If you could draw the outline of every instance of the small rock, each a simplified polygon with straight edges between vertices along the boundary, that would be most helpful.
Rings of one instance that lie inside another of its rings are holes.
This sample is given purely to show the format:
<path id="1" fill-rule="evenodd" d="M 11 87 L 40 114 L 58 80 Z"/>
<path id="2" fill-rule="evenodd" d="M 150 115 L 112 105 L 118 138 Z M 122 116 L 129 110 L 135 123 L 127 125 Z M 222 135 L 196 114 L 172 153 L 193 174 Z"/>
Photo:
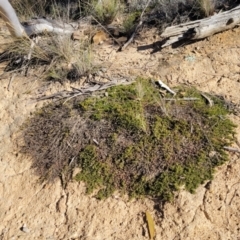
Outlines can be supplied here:
<path id="1" fill-rule="evenodd" d="M 72 177 L 75 178 L 77 174 L 81 172 L 81 168 L 76 168 L 78 167 L 74 168 L 73 172 L 72 173 Z"/>
<path id="2" fill-rule="evenodd" d="M 25 224 L 19 229 L 25 233 L 29 233 L 30 231 Z"/>
<path id="3" fill-rule="evenodd" d="M 104 74 L 105 73 L 107 72 L 107 68 L 101 68 L 101 70 Z"/>

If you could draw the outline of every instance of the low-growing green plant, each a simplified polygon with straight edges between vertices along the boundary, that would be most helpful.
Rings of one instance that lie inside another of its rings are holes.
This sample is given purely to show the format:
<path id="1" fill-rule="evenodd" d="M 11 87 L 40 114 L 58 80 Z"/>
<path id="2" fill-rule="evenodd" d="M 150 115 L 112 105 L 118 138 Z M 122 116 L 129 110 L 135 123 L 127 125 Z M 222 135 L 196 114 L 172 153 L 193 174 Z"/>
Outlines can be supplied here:
<path id="1" fill-rule="evenodd" d="M 151 80 L 139 79 L 134 84 L 126 86 L 119 86 L 108 89 L 107 94 L 81 99 L 75 99 L 67 105 L 53 104 L 46 106 L 37 114 L 30 118 L 24 129 L 23 135 L 25 143 L 24 151 L 31 155 L 33 159 L 33 166 L 41 176 L 47 179 L 53 179 L 73 166 L 78 166 L 81 170 L 74 179 L 85 182 L 88 194 L 96 190 L 96 197 L 101 199 L 109 196 L 116 190 L 134 197 L 146 196 L 157 197 L 167 200 L 171 200 L 175 191 L 184 186 L 189 192 L 194 192 L 196 188 L 206 180 L 212 179 L 215 167 L 227 161 L 228 156 L 224 150 L 224 146 L 228 146 L 233 142 L 235 125 L 227 118 L 228 112 L 223 101 L 217 97 L 211 96 L 214 106 L 209 106 L 207 101 L 198 90 L 192 88 L 180 87 L 176 89 L 177 93 L 176 97 L 169 101 L 162 99 L 155 84 Z M 196 101 L 184 101 L 183 96 L 198 98 Z"/>
<path id="2" fill-rule="evenodd" d="M 123 22 L 123 26 L 126 33 L 130 33 L 131 35 L 131 32 L 135 29 L 136 23 L 137 18 L 139 18 L 141 13 L 139 12 L 135 12 L 128 14 Z"/>

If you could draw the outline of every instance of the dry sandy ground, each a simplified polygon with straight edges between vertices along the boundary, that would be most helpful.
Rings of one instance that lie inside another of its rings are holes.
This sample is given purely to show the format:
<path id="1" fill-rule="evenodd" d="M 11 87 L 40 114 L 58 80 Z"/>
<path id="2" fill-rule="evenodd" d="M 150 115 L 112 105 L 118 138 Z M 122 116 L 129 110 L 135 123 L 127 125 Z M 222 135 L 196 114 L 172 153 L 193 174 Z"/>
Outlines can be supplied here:
<path id="1" fill-rule="evenodd" d="M 90 196 L 84 194 L 85 188 L 83 183 L 69 182 L 65 190 L 61 188 L 60 180 L 53 184 L 40 183 L 32 168 L 30 159 L 20 153 L 15 140 L 21 125 L 34 110 L 43 103 L 37 103 L 34 99 L 39 92 L 39 83 L 36 79 L 29 79 L 16 75 L 8 91 L 9 75 L 2 75 L 0 82 L 0 182 L 0 239 L 5 240 L 19 239 L 24 240 L 44 239 L 67 240 L 73 239 L 92 240 L 140 240 L 149 239 L 145 218 L 145 210 L 150 211 L 156 224 L 156 239 L 160 240 L 236 240 L 240 239 L 240 165 L 239 156 L 231 153 L 229 162 L 217 170 L 213 181 L 207 183 L 197 189 L 196 194 L 190 194 L 183 190 L 177 194 L 173 203 L 163 206 L 157 201 L 146 199 L 128 201 L 127 198 L 116 195 L 104 201 L 99 201 Z M 124 52 L 116 53 L 113 46 L 103 45 L 97 48 L 99 61 L 104 61 L 107 67 L 107 75 L 118 74 L 125 76 L 146 76 L 157 78 L 172 86 L 182 83 L 191 84 L 202 90 L 219 94 L 238 106 L 240 105 L 240 27 L 196 43 L 176 49 L 168 48 L 150 55 L 151 48 L 137 52 L 137 46 L 147 45 L 159 38 L 150 36 L 156 35 L 153 31 L 143 36 Z M 230 116 L 238 126 L 238 133 L 240 129 L 239 114 Z M 57 87 L 53 85 L 49 91 L 56 91 Z M 240 142 L 240 133 L 236 136 Z"/>

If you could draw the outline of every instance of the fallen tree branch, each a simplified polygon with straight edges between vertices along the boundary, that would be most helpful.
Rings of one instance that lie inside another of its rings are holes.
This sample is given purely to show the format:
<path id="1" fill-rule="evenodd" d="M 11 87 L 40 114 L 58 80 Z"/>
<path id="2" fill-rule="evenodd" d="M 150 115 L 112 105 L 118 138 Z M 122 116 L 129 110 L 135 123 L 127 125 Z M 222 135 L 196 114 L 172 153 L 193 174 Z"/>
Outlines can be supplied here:
<path id="1" fill-rule="evenodd" d="M 203 93 L 201 93 L 201 96 L 206 99 L 210 107 L 212 107 L 214 104 L 213 100 L 205 94 Z"/>
<path id="2" fill-rule="evenodd" d="M 169 87 L 160 80 L 157 81 L 160 86 L 160 87 L 165 89 L 169 92 L 174 95 L 176 95 L 176 91 L 175 93 L 174 91 L 169 88 L 171 87 Z"/>
<path id="3" fill-rule="evenodd" d="M 15 37 L 19 38 L 29 36 L 36 34 L 46 33 L 65 34 L 71 34 L 78 28 L 79 24 L 78 22 L 69 24 L 63 23 L 62 22 L 53 20 L 41 18 L 31 20 L 22 24 L 20 22 L 17 16 L 15 11 L 12 6 L 9 2 L 8 0 L 0 0 L 0 15 L 6 23 L 7 26 L 12 36 Z"/>
<path id="4" fill-rule="evenodd" d="M 168 101 L 197 101 L 201 99 L 194 97 L 185 97 L 183 98 L 163 98 L 163 100 Z"/>
<path id="5" fill-rule="evenodd" d="M 15 11 L 11 5 L 8 0 L 0 0 L 0 15 L 6 23 L 7 27 L 8 27 L 9 31 L 13 37 L 22 37 L 25 35 L 25 31 L 18 18 L 15 12 Z"/>
<path id="6" fill-rule="evenodd" d="M 52 99 L 56 98 L 56 99 L 60 100 L 62 99 L 66 99 L 64 103 L 65 103 L 71 99 L 82 95 L 90 95 L 94 92 L 98 91 L 105 90 L 111 87 L 121 85 L 127 85 L 131 84 L 136 81 L 128 81 L 124 80 L 120 81 L 114 80 L 112 81 L 102 85 L 100 84 L 95 84 L 94 86 L 90 86 L 83 88 L 79 89 L 79 88 L 72 87 L 73 91 L 67 91 L 65 90 L 48 96 L 44 96 L 37 98 L 37 101 Z"/>
<path id="7" fill-rule="evenodd" d="M 11 75 L 8 85 L 7 89 L 9 92 L 11 84 L 15 77 L 15 73 L 12 74 L 14 75 Z"/>
<path id="8" fill-rule="evenodd" d="M 37 18 L 39 19 L 33 19 L 27 22 L 23 23 L 23 27 L 25 31 L 28 36 L 41 34 L 44 33 L 53 33 L 58 34 L 71 35 L 77 29 L 78 25 L 77 23 L 67 24 L 59 21 L 42 18 Z"/>
<path id="9" fill-rule="evenodd" d="M 240 149 L 231 147 L 224 146 L 223 148 L 228 151 L 231 152 L 233 152 L 240 153 Z"/>
<path id="10" fill-rule="evenodd" d="M 161 46 L 162 48 L 171 45 L 180 41 L 189 40 L 193 40 L 202 39 L 217 33 L 230 29 L 234 27 L 240 23 L 240 6 L 237 7 L 225 12 L 222 12 L 205 19 L 193 21 L 182 24 L 176 26 L 172 26 L 165 29 L 165 31 L 160 36 L 166 39 L 165 43 Z"/>

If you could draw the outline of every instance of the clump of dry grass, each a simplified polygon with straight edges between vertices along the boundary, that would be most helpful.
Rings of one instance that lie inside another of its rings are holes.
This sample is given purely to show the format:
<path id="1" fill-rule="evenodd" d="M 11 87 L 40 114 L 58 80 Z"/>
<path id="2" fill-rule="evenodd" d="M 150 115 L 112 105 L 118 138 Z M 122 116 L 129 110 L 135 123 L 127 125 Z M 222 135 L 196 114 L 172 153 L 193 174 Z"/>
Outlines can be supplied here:
<path id="1" fill-rule="evenodd" d="M 199 3 L 200 10 L 205 17 L 209 17 L 209 16 L 213 15 L 213 14 L 215 10 L 215 1 L 213 0 L 198 0 L 198 5 Z"/>
<path id="2" fill-rule="evenodd" d="M 76 41 L 72 41 L 69 35 L 64 36 L 60 35 L 46 35 L 39 38 L 37 43 L 33 44 L 33 40 L 26 38 L 20 39 L 16 42 L 11 43 L 7 48 L 7 51 L 0 56 L 0 61 L 9 61 L 9 62 L 6 68 L 7 71 L 19 68 L 19 69 L 31 67 L 37 70 L 42 70 L 42 79 L 53 79 L 61 81 L 65 80 L 69 75 L 72 80 L 79 79 L 80 77 L 90 73 L 93 68 L 93 55 L 90 42 L 88 40 Z"/>
<path id="3" fill-rule="evenodd" d="M 12 0 L 11 3 L 16 11 L 17 11 L 18 16 L 20 16 L 21 20 L 26 20 L 33 17 L 40 16 L 40 17 L 44 16 L 54 18 L 59 18 L 68 20 L 71 19 L 76 19 L 80 17 L 80 15 L 84 13 L 86 5 L 91 0 L 20 0 L 22 1 L 16 0 Z"/>
<path id="4" fill-rule="evenodd" d="M 23 21 L 30 18 L 38 16 L 44 16 L 45 14 L 45 10 L 47 1 L 43 0 L 20 0 L 22 1 L 17 0 L 13 0 L 11 3 L 13 7 L 16 11 L 19 18 Z"/>
<path id="5" fill-rule="evenodd" d="M 0 57 L 0 61 L 9 61 L 9 62 L 5 70 L 12 70 L 17 68 L 24 69 L 31 67 L 42 71 L 41 76 L 45 79 L 54 79 L 63 80 L 69 76 L 72 80 L 80 77 L 90 72 L 93 67 L 93 60 L 90 40 L 84 38 L 84 39 L 77 41 L 72 41 L 70 34 L 54 35 L 45 33 L 32 40 L 27 37 L 18 40 L 6 46 L 6 52 L 2 53 Z M 69 13 L 75 9 L 76 9 L 76 5 L 80 10 L 82 4 L 88 3 L 88 0 L 81 1 L 67 0 L 28 0 L 16 1 L 12 0 L 12 6 L 16 9 L 18 17 L 22 20 L 30 19 L 31 17 L 51 15 L 52 18 L 58 18 L 62 23 L 67 21 L 73 16 Z"/>

